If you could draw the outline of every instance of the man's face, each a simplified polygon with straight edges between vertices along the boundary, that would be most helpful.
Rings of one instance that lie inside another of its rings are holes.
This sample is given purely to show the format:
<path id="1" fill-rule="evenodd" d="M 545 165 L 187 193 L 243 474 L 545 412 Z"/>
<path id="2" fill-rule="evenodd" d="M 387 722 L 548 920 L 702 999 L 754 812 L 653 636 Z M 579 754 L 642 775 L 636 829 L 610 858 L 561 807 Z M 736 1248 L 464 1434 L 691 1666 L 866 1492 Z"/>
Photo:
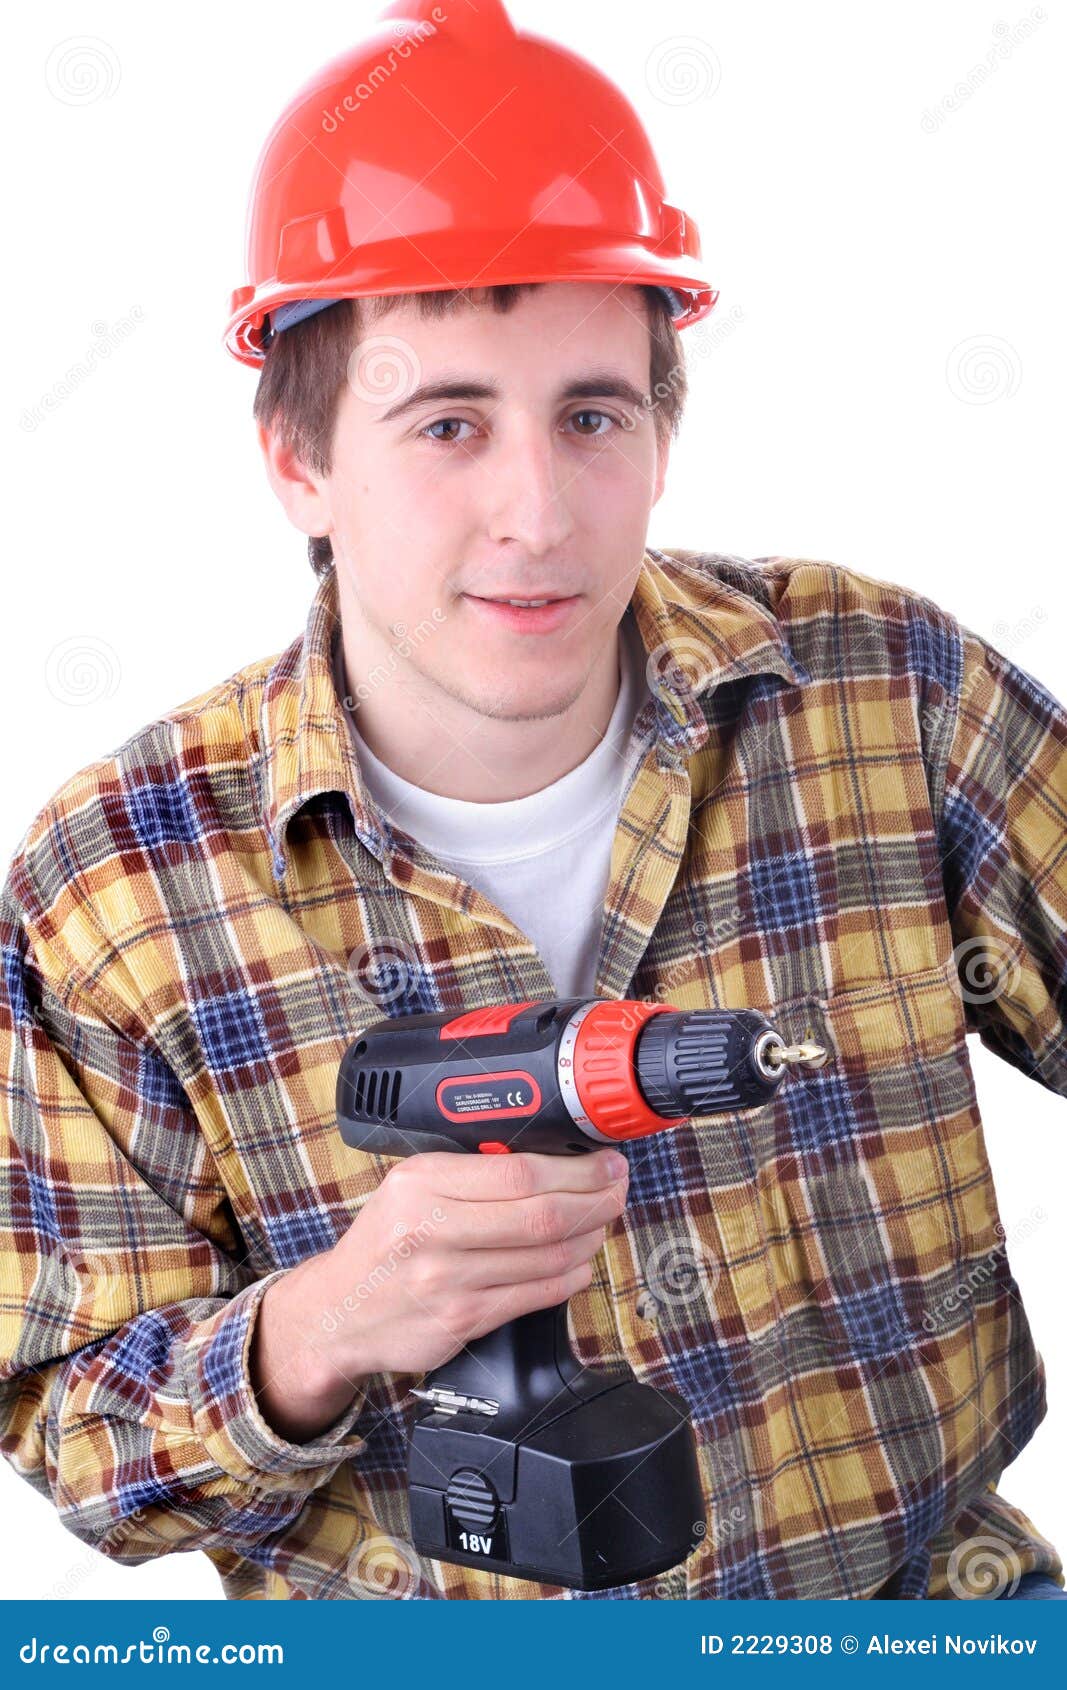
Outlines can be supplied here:
<path id="1" fill-rule="evenodd" d="M 331 474 L 319 483 L 333 543 L 351 686 L 367 679 L 351 666 L 374 667 L 399 649 L 425 704 L 441 691 L 484 716 L 515 719 L 557 715 L 579 698 L 597 661 L 604 663 L 641 567 L 650 510 L 662 492 L 668 449 L 657 445 L 649 388 L 650 337 L 643 301 L 637 287 L 555 283 L 523 296 L 508 313 L 461 304 L 451 318 L 424 320 L 407 300 L 376 324 L 353 356 L 337 415 Z M 523 624 L 480 601 L 506 596 L 574 600 L 538 617 L 523 612 Z M 456 383 L 451 396 L 419 397 L 422 388 Z"/>

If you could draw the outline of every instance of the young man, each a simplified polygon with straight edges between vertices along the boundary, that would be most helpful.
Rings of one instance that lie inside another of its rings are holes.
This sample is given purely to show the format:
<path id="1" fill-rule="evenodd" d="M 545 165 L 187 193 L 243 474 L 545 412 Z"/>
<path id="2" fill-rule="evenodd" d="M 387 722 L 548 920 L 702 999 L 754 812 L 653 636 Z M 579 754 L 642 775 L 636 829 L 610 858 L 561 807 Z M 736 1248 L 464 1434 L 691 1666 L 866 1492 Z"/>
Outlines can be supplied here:
<path id="1" fill-rule="evenodd" d="M 329 210 L 295 193 L 309 111 L 339 112 L 381 41 L 306 89 L 264 153 L 250 239 L 273 259 L 237 297 L 230 346 L 262 369 L 256 407 L 268 476 L 289 517 L 309 538 L 319 583 L 302 638 L 171 712 L 68 781 L 28 827 L 0 893 L 0 1117 L 5 1143 L 0 1425 L 3 1453 L 83 1540 L 129 1565 L 176 1550 L 203 1549 L 232 1597 L 557 1598 L 582 1594 L 417 1557 L 409 1541 L 405 1469 L 414 1383 L 473 1339 L 523 1311 L 569 1300 L 575 1350 L 590 1366 L 620 1360 L 690 1405 L 708 1518 L 706 1545 L 675 1570 L 597 1595 L 632 1598 L 1012 1595 L 1061 1572 L 1057 1554 L 994 1487 L 1043 1414 L 1042 1374 L 1004 1251 L 966 1045 L 968 1031 L 1040 1083 L 1067 1096 L 1067 712 L 1032 679 L 923 595 L 824 562 L 650 550 L 645 537 L 685 393 L 675 328 L 712 302 L 684 247 L 665 259 L 643 206 L 627 244 L 589 226 L 611 183 L 589 169 L 587 221 L 523 224 L 525 278 L 492 274 L 503 226 L 471 214 L 472 249 L 441 286 L 429 207 L 400 274 L 372 239 L 331 247 Z M 814 1037 L 831 1056 L 757 1109 L 702 1118 L 630 1146 L 628 1179 L 610 1155 L 387 1158 L 346 1149 L 335 1128 L 334 1087 L 343 1051 L 373 1019 L 559 995 L 758 1008 L 790 1038 Z M 403 78 L 455 93 L 467 52 L 487 109 L 490 71 L 534 107 L 552 82 L 537 38 L 512 36 L 501 7 L 477 4 L 375 87 L 375 137 L 400 99 L 410 184 L 422 183 Z M 385 168 L 333 117 L 345 195 Z M 599 74 L 562 54 L 557 75 L 585 78 L 582 112 L 607 95 Z M 602 162 L 618 186 L 635 140 Z M 540 157 L 546 209 L 561 161 Z"/>

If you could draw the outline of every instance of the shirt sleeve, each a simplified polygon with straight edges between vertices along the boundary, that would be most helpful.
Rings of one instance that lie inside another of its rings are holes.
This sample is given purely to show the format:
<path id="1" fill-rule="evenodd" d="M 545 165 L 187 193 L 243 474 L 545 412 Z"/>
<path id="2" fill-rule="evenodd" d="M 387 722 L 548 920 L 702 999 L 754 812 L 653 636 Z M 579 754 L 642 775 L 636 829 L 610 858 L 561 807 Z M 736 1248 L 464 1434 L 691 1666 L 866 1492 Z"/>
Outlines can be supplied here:
<path id="1" fill-rule="evenodd" d="M 995 1054 L 1059 1095 L 1067 1094 L 1067 711 L 1039 682 L 966 627 L 960 627 L 960 691 L 953 701 L 940 818 L 940 847 L 944 884 L 953 938 L 953 956 L 969 1029 Z"/>
<path id="2" fill-rule="evenodd" d="M 333 1427 L 302 1445 L 281 1438 L 260 1413 L 249 1377 L 249 1353 L 259 1301 L 283 1269 L 255 1279 L 209 1149 L 185 1092 L 155 1048 L 116 1028 L 69 978 L 48 980 L 9 881 L 0 894 L 0 1450 L 17 1473 L 53 1502 L 66 1529 L 109 1557 L 133 1565 L 172 1551 L 218 1548 L 240 1551 L 291 1525 L 314 1490 L 366 1443 L 356 1426 L 367 1399 L 361 1390 Z"/>

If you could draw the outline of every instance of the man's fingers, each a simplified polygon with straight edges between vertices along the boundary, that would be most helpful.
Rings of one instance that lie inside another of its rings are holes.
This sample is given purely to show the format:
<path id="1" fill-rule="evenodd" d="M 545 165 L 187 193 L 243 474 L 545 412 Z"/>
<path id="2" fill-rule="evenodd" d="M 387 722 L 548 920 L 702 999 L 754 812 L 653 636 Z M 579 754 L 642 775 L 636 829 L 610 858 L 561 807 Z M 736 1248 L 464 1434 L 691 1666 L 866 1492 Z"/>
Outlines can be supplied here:
<path id="1" fill-rule="evenodd" d="M 441 1243 L 452 1249 L 473 1250 L 537 1246 L 554 1243 L 611 1223 L 625 1207 L 625 1186 L 621 1183 L 582 1192 L 562 1191 L 497 1203 L 488 1201 L 471 1203 L 451 1199 L 438 1234 Z"/>
<path id="2" fill-rule="evenodd" d="M 510 1321 L 537 1310 L 553 1307 L 569 1300 L 573 1295 L 592 1284 L 594 1272 L 591 1260 L 586 1260 L 567 1273 L 538 1281 L 494 1287 L 487 1293 L 490 1298 L 489 1311 L 483 1321 L 477 1324 L 471 1334 L 471 1340 L 494 1330 Z"/>
<path id="3" fill-rule="evenodd" d="M 601 1224 L 591 1229 L 544 1246 L 510 1247 L 464 1250 L 455 1257 L 453 1271 L 457 1283 L 467 1287 L 485 1288 L 540 1281 L 554 1274 L 568 1273 L 592 1257 L 604 1242 L 607 1228 Z"/>

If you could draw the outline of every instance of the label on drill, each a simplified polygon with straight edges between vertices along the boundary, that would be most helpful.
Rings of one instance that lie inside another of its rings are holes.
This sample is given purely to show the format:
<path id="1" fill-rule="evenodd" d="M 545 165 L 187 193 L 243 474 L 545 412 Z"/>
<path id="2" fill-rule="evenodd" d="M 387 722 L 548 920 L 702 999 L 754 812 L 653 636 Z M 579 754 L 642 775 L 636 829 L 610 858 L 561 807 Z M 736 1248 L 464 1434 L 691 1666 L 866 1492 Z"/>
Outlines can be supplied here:
<path id="1" fill-rule="evenodd" d="M 487 1121 L 519 1118 L 535 1114 L 541 1106 L 542 1098 L 540 1089 L 532 1075 L 525 1071 L 510 1071 L 490 1075 L 474 1074 L 450 1078 L 440 1082 L 436 1091 L 437 1106 L 448 1119 L 457 1121 L 474 1119 Z"/>
<path id="2" fill-rule="evenodd" d="M 484 1557 L 488 1561 L 501 1561 L 506 1562 L 510 1560 L 507 1537 L 506 1517 L 503 1511 L 498 1512 L 496 1519 L 489 1526 L 466 1523 L 456 1518 L 446 1505 L 446 1536 L 448 1547 L 470 1556 Z"/>

